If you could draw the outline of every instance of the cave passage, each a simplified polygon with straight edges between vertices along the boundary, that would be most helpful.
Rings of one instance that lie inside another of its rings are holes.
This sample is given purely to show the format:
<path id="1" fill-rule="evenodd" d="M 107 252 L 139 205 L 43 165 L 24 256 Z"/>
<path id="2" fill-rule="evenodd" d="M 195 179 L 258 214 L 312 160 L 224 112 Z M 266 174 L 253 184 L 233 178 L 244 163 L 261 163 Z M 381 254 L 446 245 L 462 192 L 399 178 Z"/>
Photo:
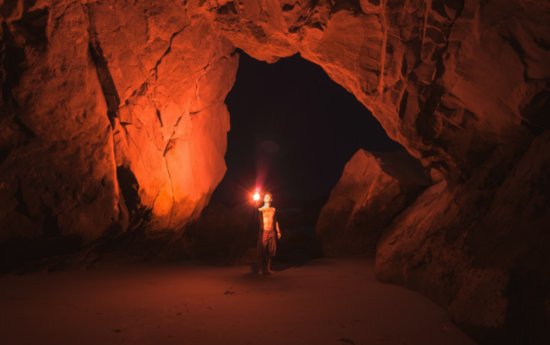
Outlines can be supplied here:
<path id="1" fill-rule="evenodd" d="M 273 193 L 274 198 L 273 205 L 278 209 L 278 218 L 284 237 L 279 241 L 275 263 L 296 265 L 322 254 L 315 233 L 315 227 L 320 210 L 339 178 L 345 165 L 359 148 L 377 152 L 403 150 L 401 146 L 390 139 L 377 121 L 363 105 L 350 93 L 330 79 L 320 67 L 303 59 L 298 54 L 271 64 L 258 61 L 239 50 L 241 56 L 235 84 L 225 101 L 229 109 L 231 122 L 226 157 L 227 172 L 201 216 L 197 224 L 187 229 L 185 235 L 195 247 L 193 256 L 206 260 L 239 260 L 254 248 L 257 238 L 254 211 L 250 198 L 252 190 L 257 187 Z"/>
<path id="2" fill-rule="evenodd" d="M 374 152 L 402 150 L 401 146 L 390 139 L 377 121 L 363 105 L 350 93 L 330 79 L 320 67 L 296 55 L 283 59 L 273 64 L 257 61 L 240 50 L 240 60 L 235 85 L 226 99 L 231 119 L 231 129 L 228 135 L 228 147 L 226 155 L 227 173 L 215 192 L 211 200 L 229 203 L 242 202 L 242 198 L 247 196 L 243 191 L 257 184 L 263 189 L 272 191 L 279 205 L 326 198 L 338 180 L 345 164 L 360 147 Z"/>

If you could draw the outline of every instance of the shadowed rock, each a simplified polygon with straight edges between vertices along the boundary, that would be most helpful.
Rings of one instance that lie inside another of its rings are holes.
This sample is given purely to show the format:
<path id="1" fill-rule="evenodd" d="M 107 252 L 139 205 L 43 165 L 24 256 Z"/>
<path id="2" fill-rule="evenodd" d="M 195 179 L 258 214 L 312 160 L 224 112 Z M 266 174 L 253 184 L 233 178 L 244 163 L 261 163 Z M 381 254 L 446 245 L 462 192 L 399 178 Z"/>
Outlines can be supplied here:
<path id="1" fill-rule="evenodd" d="M 321 211 L 315 230 L 322 240 L 325 255 L 334 256 L 365 254 L 374 257 L 377 241 L 385 227 L 409 204 L 422 188 L 428 186 L 429 180 L 425 177 L 423 167 L 405 152 L 394 152 L 373 154 L 359 149 L 346 165 L 341 177 Z"/>

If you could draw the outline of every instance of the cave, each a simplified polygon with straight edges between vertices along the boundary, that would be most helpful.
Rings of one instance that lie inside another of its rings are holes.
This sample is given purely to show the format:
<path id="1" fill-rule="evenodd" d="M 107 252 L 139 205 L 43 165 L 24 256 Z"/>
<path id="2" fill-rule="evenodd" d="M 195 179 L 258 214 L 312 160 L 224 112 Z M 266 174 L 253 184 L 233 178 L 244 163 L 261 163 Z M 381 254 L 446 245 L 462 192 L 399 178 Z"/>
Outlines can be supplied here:
<path id="1" fill-rule="evenodd" d="M 190 256 L 199 256 L 202 260 L 217 259 L 233 260 L 245 254 L 255 244 L 254 217 L 249 198 L 252 190 L 270 191 L 276 197 L 279 219 L 285 234 L 279 244 L 277 259 L 287 262 L 301 262 L 309 257 L 329 254 L 329 243 L 336 242 L 336 237 L 323 239 L 326 249 L 318 248 L 315 229 L 320 210 L 342 174 L 342 167 L 360 150 L 375 152 L 379 157 L 393 155 L 401 164 L 404 174 L 422 174 L 420 163 L 411 168 L 410 161 L 414 161 L 399 144 L 389 138 L 376 120 L 354 96 L 332 81 L 321 68 L 295 55 L 270 64 L 253 59 L 240 50 L 239 66 L 235 84 L 225 100 L 231 115 L 231 129 L 228 135 L 228 147 L 225 157 L 227 171 L 197 222 L 185 230 L 184 241 L 195 243 L 193 248 L 187 247 Z M 350 243 L 358 239 L 346 234 L 347 243 L 336 254 L 366 254 L 368 246 L 360 245 L 356 253 L 350 252 Z M 339 225 L 333 224 L 332 228 L 345 227 L 345 222 Z M 395 163 L 385 159 L 386 163 L 395 167 Z M 327 235 L 325 229 L 319 229 L 320 234 Z M 377 241 L 369 238 L 371 246 Z M 356 228 L 370 228 L 362 224 Z M 337 210 L 343 215 L 345 210 Z M 372 228 L 368 233 L 376 233 Z"/>
<path id="2" fill-rule="evenodd" d="M 315 234 L 320 243 L 319 257 L 302 266 L 278 272 L 270 280 L 218 281 L 207 272 L 217 272 L 225 278 L 241 266 L 218 270 L 186 266 L 181 272 L 193 294 L 222 288 L 221 296 L 241 301 L 245 312 L 254 298 L 233 289 L 278 289 L 280 299 L 301 297 L 287 307 L 294 318 L 302 314 L 293 308 L 303 302 L 312 313 L 321 305 L 344 318 L 336 297 L 316 287 L 348 288 L 341 305 L 367 304 L 365 286 L 375 286 L 389 295 L 399 285 L 429 298 L 431 308 L 441 308 L 439 331 L 426 332 L 441 342 L 492 344 L 547 344 L 550 340 L 550 237 L 547 230 L 550 223 L 550 134 L 548 125 L 550 64 L 550 7 L 545 1 L 493 1 L 459 0 L 379 1 L 194 0 L 180 1 L 14 1 L 0 3 L 0 124 L 0 256 L 2 303 L 0 342 L 30 342 L 22 321 L 34 314 L 42 335 L 54 343 L 82 340 L 45 321 L 41 307 L 16 302 L 48 288 L 45 297 L 55 300 L 56 285 L 72 279 L 75 291 L 95 299 L 83 281 L 95 287 L 105 270 L 92 268 L 117 262 L 149 262 L 148 277 L 159 277 L 177 262 L 194 262 L 189 256 L 198 245 L 189 234 L 202 232 L 200 225 L 223 189 L 224 177 L 232 178 L 225 157 L 231 142 L 231 122 L 238 118 L 227 108 L 241 58 L 275 65 L 300 57 L 316 67 L 359 102 L 401 150 L 396 153 L 361 147 L 345 164 L 330 163 L 330 168 L 341 173 L 316 218 Z M 236 342 L 250 341 L 234 333 L 216 316 L 204 316 L 201 296 L 176 304 L 167 303 L 164 309 L 195 323 L 187 329 L 208 344 L 232 334 Z M 287 324 L 277 340 L 284 341 L 297 331 L 306 342 L 351 344 L 372 341 L 365 332 L 331 333 L 339 323 L 328 314 L 316 313 L 326 327 L 306 323 L 301 330 Z M 128 333 L 125 321 L 105 334 L 90 331 L 89 341 L 109 342 Z M 136 313 L 109 302 L 106 320 L 131 320 Z M 132 292 L 147 310 L 161 310 L 138 292 L 147 290 L 147 284 Z M 391 310 L 382 297 L 375 306 L 381 323 Z M 354 310 L 356 318 L 343 325 L 361 331 L 363 317 Z M 162 335 L 144 326 L 140 342 Z M 397 332 L 377 338 L 403 342 L 406 334 Z M 161 317 L 155 324 L 165 330 L 173 321 Z M 400 304 L 414 315 L 413 300 Z M 213 332 L 195 331 L 214 321 Z M 361 283 L 340 285 L 344 276 Z M 63 276 L 35 274 L 57 270 Z M 313 291 L 302 296 L 296 286 Z M 222 299 L 211 311 L 230 303 Z M 322 295 L 323 304 L 307 299 Z M 77 270 L 84 267 L 92 270 L 85 275 Z M 176 283 L 169 279 L 161 290 Z"/>

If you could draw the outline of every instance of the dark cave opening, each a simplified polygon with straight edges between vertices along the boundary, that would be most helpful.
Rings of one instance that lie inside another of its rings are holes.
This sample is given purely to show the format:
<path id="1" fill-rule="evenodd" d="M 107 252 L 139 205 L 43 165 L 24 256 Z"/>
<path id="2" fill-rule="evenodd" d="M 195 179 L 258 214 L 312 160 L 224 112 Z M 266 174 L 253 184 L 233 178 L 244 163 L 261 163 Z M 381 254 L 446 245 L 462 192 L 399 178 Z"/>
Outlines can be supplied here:
<path id="1" fill-rule="evenodd" d="M 209 260 L 224 259 L 233 260 L 245 254 L 246 250 L 254 247 L 256 235 L 254 209 L 249 196 L 255 188 L 272 192 L 284 235 L 278 250 L 279 259 L 287 254 L 303 256 L 320 255 L 319 246 L 315 237 L 315 226 L 319 212 L 341 175 L 343 168 L 358 149 L 376 152 L 403 151 L 402 146 L 390 139 L 376 119 L 353 95 L 330 79 L 322 68 L 296 55 L 271 64 L 259 61 L 238 50 L 240 61 L 235 84 L 225 100 L 230 113 L 231 128 L 228 134 L 228 146 L 225 158 L 227 171 L 198 222 L 186 231 L 186 236 L 194 244 L 196 256 Z"/>
<path id="2" fill-rule="evenodd" d="M 345 164 L 359 148 L 375 152 L 382 152 L 404 150 L 399 144 L 390 139 L 373 115 L 350 93 L 330 79 L 320 67 L 296 55 L 271 64 L 259 61 L 240 51 L 240 60 L 236 81 L 226 100 L 231 116 L 231 129 L 228 135 L 228 148 L 225 156 L 227 167 L 226 175 L 213 195 L 213 201 L 238 202 L 242 188 L 254 188 L 254 181 L 263 189 L 272 191 L 279 201 L 308 200 L 326 197 L 337 181 Z"/>

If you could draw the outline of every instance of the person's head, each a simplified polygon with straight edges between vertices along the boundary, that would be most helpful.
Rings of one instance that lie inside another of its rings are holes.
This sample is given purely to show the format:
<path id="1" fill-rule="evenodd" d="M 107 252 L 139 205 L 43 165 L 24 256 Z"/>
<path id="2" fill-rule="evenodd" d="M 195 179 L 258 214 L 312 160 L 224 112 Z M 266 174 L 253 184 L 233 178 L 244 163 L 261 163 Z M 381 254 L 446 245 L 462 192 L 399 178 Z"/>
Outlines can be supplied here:
<path id="1" fill-rule="evenodd" d="M 271 203 L 272 201 L 272 194 L 268 192 L 266 194 L 265 192 L 264 199 L 264 203 Z"/>

